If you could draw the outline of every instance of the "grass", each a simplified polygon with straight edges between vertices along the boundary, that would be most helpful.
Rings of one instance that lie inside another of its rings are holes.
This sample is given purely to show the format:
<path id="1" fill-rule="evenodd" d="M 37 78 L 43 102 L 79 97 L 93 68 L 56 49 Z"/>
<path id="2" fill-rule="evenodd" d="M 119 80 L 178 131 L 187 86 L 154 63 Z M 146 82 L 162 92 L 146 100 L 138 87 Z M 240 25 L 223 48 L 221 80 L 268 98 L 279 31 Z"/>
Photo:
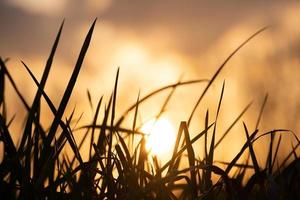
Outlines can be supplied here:
<path id="1" fill-rule="evenodd" d="M 64 121 L 64 114 L 88 49 L 96 22 L 95 20 L 87 34 L 71 76 L 59 105 L 57 109 L 44 90 L 63 28 L 64 21 L 59 30 L 40 81 L 36 79 L 29 66 L 22 62 L 29 75 L 37 86 L 37 90 L 31 105 L 27 102 L 13 79 L 6 66 L 8 60 L 0 59 L 0 140 L 4 147 L 1 149 L 3 157 L 0 166 L 0 193 L 2 198 L 7 199 L 300 199 L 300 172 L 299 167 L 300 163 L 296 151 L 300 143 L 299 139 L 292 131 L 283 129 L 272 130 L 265 133 L 259 131 L 260 120 L 267 101 L 266 95 L 260 110 L 255 129 L 251 131 L 243 121 L 246 141 L 234 158 L 229 162 L 220 161 L 224 168 L 219 167 L 218 162 L 214 160 L 215 151 L 236 124 L 240 123 L 241 118 L 252 104 L 246 106 L 216 142 L 216 137 L 219 113 L 222 106 L 223 95 L 225 91 L 225 81 L 223 83 L 216 114 L 213 118 L 207 110 L 204 121 L 205 127 L 192 138 L 189 129 L 189 125 L 197 108 L 207 92 L 222 70 L 233 56 L 254 37 L 266 29 L 264 28 L 252 35 L 236 49 L 229 56 L 210 79 L 204 79 L 178 82 L 158 89 L 143 97 L 138 95 L 136 103 L 131 106 L 122 114 L 120 118 L 116 119 L 116 110 L 119 70 L 117 72 L 114 89 L 102 117 L 99 111 L 103 104 L 101 96 L 94 111 L 92 123 L 74 129 L 74 110 Z M 155 156 L 149 156 L 145 146 L 146 138 L 137 125 L 137 121 L 139 106 L 153 96 L 165 90 L 171 90 L 155 119 L 160 118 L 175 90 L 179 87 L 197 83 L 206 83 L 207 85 L 194 107 L 188 120 L 181 122 L 178 132 L 172 155 L 169 160 L 161 166 Z M 11 84 L 14 90 L 27 112 L 24 127 L 18 143 L 13 142 L 10 127 L 15 123 L 14 118 L 8 120 L 7 115 L 8 111 L 5 91 L 7 83 Z M 253 147 L 254 143 L 263 137 L 270 137 L 266 163 L 263 167 L 258 164 L 256 152 Z M 278 164 L 278 156 L 282 138 L 287 134 L 292 134 L 297 144 L 292 147 L 292 151 Z M 53 120 L 50 127 L 45 128 L 40 120 L 42 100 L 46 102 L 53 115 Z M 204 156 L 200 157 L 194 148 L 193 144 L 200 139 L 204 140 Z M 135 112 L 131 128 L 123 127 L 123 123 L 130 112 Z M 82 147 L 84 142 L 89 142 L 88 160 L 82 160 Z M 76 141 L 74 137 L 74 131 L 83 129 L 84 135 L 81 141 Z M 255 171 L 247 180 L 245 174 L 248 169 Z M 72 153 L 63 153 L 67 144 L 71 147 Z M 242 164 L 237 162 L 245 154 L 248 159 Z M 94 108 L 89 90 L 88 95 L 90 106 Z M 218 181 L 213 181 L 212 174 L 218 175 Z M 185 156 L 187 160 L 186 165 L 180 165 Z M 135 138 L 140 138 L 136 146 L 133 142 Z M 234 168 L 234 176 L 229 175 Z M 96 123 L 101 118 L 103 123 Z M 207 144 L 209 136 L 211 143 Z"/>

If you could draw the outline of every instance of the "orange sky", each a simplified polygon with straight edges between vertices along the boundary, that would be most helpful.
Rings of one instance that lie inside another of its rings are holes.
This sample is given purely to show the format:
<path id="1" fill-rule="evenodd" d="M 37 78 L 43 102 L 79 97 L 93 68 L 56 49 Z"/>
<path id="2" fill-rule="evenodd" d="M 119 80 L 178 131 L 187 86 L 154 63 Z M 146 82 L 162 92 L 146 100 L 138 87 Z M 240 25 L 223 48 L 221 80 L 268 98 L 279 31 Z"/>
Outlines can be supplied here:
<path id="1" fill-rule="evenodd" d="M 263 26 L 271 26 L 268 30 L 260 35 L 238 53 L 223 71 L 197 113 L 191 128 L 197 130 L 204 125 L 197 122 L 203 118 L 207 108 L 215 112 L 222 81 L 226 79 L 226 84 L 221 129 L 227 126 L 249 101 L 254 100 L 253 107 L 243 120 L 253 125 L 260 105 L 265 94 L 269 92 L 269 101 L 261 129 L 268 130 L 275 128 L 288 128 L 300 132 L 298 120 L 300 116 L 299 86 L 300 70 L 300 4 L 295 1 L 246 1 L 231 0 L 227 1 L 167 1 L 135 1 L 93 0 L 84 1 L 58 0 L 46 0 L 42 2 L 35 0 L 5 0 L 0 2 L 0 57 L 11 57 L 8 67 L 30 102 L 35 87 L 18 60 L 24 60 L 39 77 L 62 19 L 66 18 L 65 26 L 50 78 L 46 90 L 57 104 L 59 101 L 65 84 L 69 76 L 88 28 L 94 18 L 98 17 L 95 33 L 71 102 L 70 111 L 76 104 L 79 108 L 78 114 L 84 111 L 88 117 L 90 112 L 85 111 L 87 106 L 86 89 L 90 88 L 94 102 L 104 93 L 106 100 L 113 87 L 116 70 L 120 66 L 119 107 L 120 112 L 136 101 L 139 89 L 142 95 L 158 87 L 176 82 L 182 74 L 184 80 L 203 78 L 209 78 L 230 52 L 249 36 Z M 203 87 L 199 85 L 179 90 L 168 108 L 168 114 L 177 128 L 180 120 L 186 120 Z M 163 101 L 163 95 L 141 108 L 146 119 L 153 115 L 159 108 L 156 101 Z M 230 138 L 238 145 L 232 148 L 238 149 L 241 143 L 239 134 Z M 20 106 L 11 106 L 12 113 L 19 112 Z"/>

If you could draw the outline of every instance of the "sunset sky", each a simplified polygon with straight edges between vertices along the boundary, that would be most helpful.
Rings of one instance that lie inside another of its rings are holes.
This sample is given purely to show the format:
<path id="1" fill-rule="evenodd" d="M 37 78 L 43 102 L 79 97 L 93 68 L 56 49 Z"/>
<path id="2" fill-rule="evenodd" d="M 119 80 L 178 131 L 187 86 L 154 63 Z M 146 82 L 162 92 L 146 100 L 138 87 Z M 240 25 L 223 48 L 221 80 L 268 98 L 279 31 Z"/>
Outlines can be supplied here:
<path id="1" fill-rule="evenodd" d="M 46 45 L 50 43 L 56 29 L 63 18 L 67 18 L 66 37 L 70 40 L 75 40 L 76 37 L 84 32 L 83 27 L 89 24 L 95 17 L 99 17 L 99 24 L 97 30 L 97 34 L 102 34 L 101 38 L 108 37 L 111 41 L 120 39 L 128 34 L 144 41 L 147 46 L 152 46 L 156 51 L 163 47 L 170 48 L 174 51 L 191 56 L 195 56 L 204 51 L 215 43 L 225 34 L 237 26 L 248 26 L 252 24 L 257 27 L 276 24 L 285 15 L 286 9 L 297 7 L 296 3 L 283 3 L 283 1 L 249 1 L 245 2 L 236 0 L 226 1 L 190 1 L 187 3 L 181 3 L 181 1 L 166 1 L 162 4 L 157 1 L 137 1 L 89 0 L 85 1 L 57 0 L 46 0 L 42 1 L 32 0 L 5 0 L 0 2 L 1 20 L 0 22 L 2 27 L 1 34 L 1 54 L 6 53 L 22 53 L 27 52 L 27 54 L 46 54 L 48 49 Z M 162 42 L 154 42 L 154 44 L 148 44 L 154 40 L 164 41 Z M 109 31 L 112 35 L 107 35 Z M 31 44 L 34 39 L 34 45 Z"/>
<path id="2" fill-rule="evenodd" d="M 195 118 L 194 128 L 203 127 L 198 122 L 209 108 L 215 111 L 223 80 L 226 80 L 223 114 L 224 124 L 220 124 L 220 129 L 225 128 L 252 99 L 254 104 L 244 120 L 253 125 L 265 94 L 269 93 L 269 100 L 262 126 L 263 131 L 275 128 L 288 128 L 300 132 L 298 120 L 300 116 L 300 84 L 300 4 L 295 1 L 241 1 L 237 0 L 223 1 L 177 1 L 166 0 L 163 4 L 159 1 L 124 0 L 120 1 L 108 0 L 43 0 L 1 0 L 0 5 L 0 57 L 12 59 L 7 64 L 23 93 L 31 100 L 35 90 L 32 82 L 19 61 L 24 60 L 36 74 L 40 76 L 61 22 L 65 18 L 65 25 L 46 91 L 58 103 L 75 62 L 87 31 L 93 20 L 97 17 L 98 19 L 92 41 L 80 77 L 76 86 L 70 108 L 75 105 L 79 106 L 78 114 L 84 111 L 87 105 L 86 90 L 90 89 L 95 103 L 103 93 L 107 101 L 113 87 L 116 70 L 120 67 L 119 101 L 118 108 L 121 112 L 134 103 L 140 90 L 142 95 L 164 85 L 176 82 L 182 75 L 184 80 L 210 78 L 215 70 L 237 46 L 253 33 L 265 26 L 269 26 L 268 30 L 256 37 L 233 58 L 215 83 Z M 187 119 L 203 88 L 202 84 L 178 91 L 168 109 L 170 119 L 177 130 L 180 121 Z M 141 108 L 145 119 L 150 117 L 161 108 L 156 106 L 158 101 L 165 99 L 161 96 Z M 21 105 L 11 106 L 17 112 Z M 240 137 L 232 137 L 233 141 L 238 141 Z"/>

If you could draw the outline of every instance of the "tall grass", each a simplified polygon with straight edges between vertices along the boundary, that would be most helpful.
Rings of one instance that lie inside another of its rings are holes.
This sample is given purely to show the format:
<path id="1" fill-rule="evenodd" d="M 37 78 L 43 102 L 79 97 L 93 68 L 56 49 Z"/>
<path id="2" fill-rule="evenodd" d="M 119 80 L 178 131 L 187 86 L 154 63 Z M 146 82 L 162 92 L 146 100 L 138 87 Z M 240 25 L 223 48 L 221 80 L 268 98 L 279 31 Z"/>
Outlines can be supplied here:
<path id="1" fill-rule="evenodd" d="M 104 115 L 100 115 L 100 108 L 103 107 L 102 96 L 99 100 L 95 109 L 92 122 L 77 129 L 85 131 L 81 141 L 74 140 L 74 111 L 64 120 L 64 114 L 88 49 L 96 22 L 95 20 L 87 34 L 71 76 L 57 109 L 44 89 L 48 78 L 64 24 L 60 27 L 40 81 L 36 79 L 29 66 L 22 62 L 29 75 L 37 86 L 37 90 L 31 105 L 26 101 L 6 66 L 8 60 L 0 59 L 0 140 L 4 147 L 1 149 L 3 157 L 0 166 L 0 188 L 1 198 L 8 199 L 300 199 L 299 162 L 296 152 L 300 142 L 296 135 L 291 131 L 283 129 L 273 130 L 262 134 L 258 128 L 267 100 L 267 95 L 260 110 L 255 129 L 251 131 L 243 121 L 246 141 L 234 158 L 229 162 L 221 162 L 225 167 L 218 167 L 214 158 L 215 150 L 236 124 L 240 123 L 241 118 L 251 105 L 246 106 L 216 142 L 216 137 L 219 113 L 222 106 L 223 95 L 225 91 L 225 82 L 223 82 L 216 115 L 211 117 L 208 110 L 204 121 L 205 127 L 192 137 L 189 130 L 189 125 L 197 108 L 209 89 L 229 60 L 245 45 L 253 38 L 266 29 L 264 28 L 255 33 L 247 39 L 236 49 L 228 57 L 209 80 L 204 79 L 187 81 L 179 81 L 156 90 L 143 97 L 139 94 L 136 102 L 123 113 L 120 118 L 116 119 L 116 110 L 119 70 L 117 72 L 114 89 L 105 109 Z M 172 155 L 166 163 L 159 165 L 157 157 L 148 155 L 145 145 L 146 141 L 145 135 L 137 125 L 137 118 L 139 106 L 155 95 L 166 90 L 171 90 L 163 104 L 160 111 L 156 116 L 156 120 L 160 117 L 176 89 L 187 85 L 201 83 L 207 84 L 194 107 L 188 120 L 181 122 L 176 139 Z M 7 104 L 5 92 L 7 82 L 11 85 L 27 112 L 23 131 L 17 144 L 13 141 L 10 127 L 15 123 L 14 119 L 7 119 Z M 277 157 L 280 148 L 282 133 L 292 134 L 298 143 L 280 164 Z M 267 153 L 267 161 L 263 167 L 258 164 L 256 152 L 253 147 L 254 143 L 262 137 L 270 137 L 269 149 Z M 41 100 L 46 102 L 54 117 L 50 127 L 45 128 L 41 121 Z M 200 157 L 194 148 L 193 144 L 200 139 L 204 139 L 204 156 Z M 127 128 L 122 125 L 130 112 L 134 113 L 132 127 Z M 82 158 L 83 142 L 89 142 L 88 157 L 86 161 Z M 249 179 L 244 178 L 248 168 L 255 171 Z M 70 145 L 72 152 L 68 154 L 63 153 L 66 144 Z M 237 162 L 245 153 L 248 157 L 244 164 Z M 187 157 L 187 165 L 181 165 L 182 159 Z M 213 181 L 212 174 L 219 176 L 218 181 Z M 93 107 L 90 92 L 88 96 L 91 107 Z M 236 170 L 234 177 L 228 174 L 234 169 Z M 134 138 L 139 138 L 138 144 L 134 145 Z M 101 117 L 102 123 L 96 123 Z M 287 164 L 293 155 L 293 161 Z M 208 144 L 209 137 L 211 142 Z"/>

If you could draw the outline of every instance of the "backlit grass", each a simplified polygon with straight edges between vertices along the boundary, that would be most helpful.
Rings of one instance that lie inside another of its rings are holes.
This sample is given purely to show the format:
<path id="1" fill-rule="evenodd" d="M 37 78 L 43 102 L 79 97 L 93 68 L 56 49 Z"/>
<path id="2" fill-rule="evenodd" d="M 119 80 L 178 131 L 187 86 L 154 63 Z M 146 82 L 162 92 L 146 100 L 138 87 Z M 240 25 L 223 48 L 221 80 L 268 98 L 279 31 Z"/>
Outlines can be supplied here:
<path id="1" fill-rule="evenodd" d="M 217 141 L 216 137 L 218 118 L 225 90 L 225 81 L 219 96 L 216 115 L 212 117 L 208 110 L 203 121 L 205 128 L 199 131 L 191 137 L 189 126 L 197 108 L 216 79 L 229 60 L 254 37 L 266 29 L 264 28 L 255 33 L 233 51 L 210 79 L 203 79 L 187 81 L 181 81 L 158 89 L 144 96 L 138 95 L 137 101 L 122 114 L 120 118 L 116 118 L 116 107 L 118 87 L 119 69 L 116 74 L 114 89 L 109 100 L 105 106 L 101 96 L 94 110 L 93 121 L 89 124 L 75 128 L 74 122 L 76 117 L 73 112 L 65 119 L 64 114 L 78 77 L 91 40 L 96 19 L 87 34 L 71 76 L 59 105 L 57 108 L 44 90 L 63 28 L 64 23 L 62 23 L 52 48 L 40 81 L 36 79 L 29 66 L 22 62 L 29 75 L 38 88 L 32 103 L 27 102 L 6 66 L 8 60 L 0 59 L 0 140 L 3 145 L 2 152 L 3 157 L 0 166 L 0 190 L 1 198 L 8 199 L 300 199 L 299 162 L 296 151 L 300 143 L 296 135 L 290 130 L 278 129 L 267 132 L 259 132 L 259 124 L 267 99 L 266 97 L 261 107 L 255 129 L 251 130 L 246 123 L 239 121 L 251 104 L 247 105 Z M 154 153 L 150 154 L 143 128 L 138 126 L 137 122 L 139 106 L 156 94 L 166 90 L 170 91 L 154 121 L 159 121 L 176 88 L 197 83 L 207 84 L 187 120 L 181 122 L 170 158 L 161 165 Z M 239 133 L 246 139 L 243 146 L 229 162 L 220 161 L 225 167 L 219 167 L 214 158 L 215 150 L 232 129 L 238 123 L 244 124 L 244 132 Z M 14 142 L 12 138 L 11 126 L 15 123 L 21 123 L 7 117 L 9 112 L 6 105 L 10 100 L 5 94 L 6 84 L 11 84 L 14 90 L 27 112 L 23 129 L 18 142 Z M 262 137 L 269 137 L 271 141 L 268 145 L 267 160 L 264 166 L 258 165 L 257 156 L 252 145 Z M 288 134 L 292 135 L 297 144 L 291 148 L 291 152 L 279 164 L 277 155 L 280 150 L 281 138 Z M 53 116 L 50 127 L 45 127 L 41 122 L 41 101 L 45 101 Z M 205 141 L 203 146 L 204 156 L 195 151 L 193 144 L 201 139 Z M 124 127 L 123 123 L 130 112 L 134 113 L 131 127 Z M 87 160 L 82 158 L 82 147 L 84 142 L 89 143 Z M 84 130 L 84 134 L 81 141 L 75 140 L 74 133 L 79 130 Z M 71 147 L 72 153 L 63 153 L 67 144 Z M 255 171 L 249 178 L 245 178 L 246 170 Z M 245 163 L 237 163 L 241 157 L 247 157 Z M 104 115 L 100 114 L 100 107 L 105 107 Z M 218 176 L 217 182 L 212 177 L 213 173 Z M 92 106 L 91 95 L 88 91 L 88 98 Z M 294 156 L 292 163 L 287 162 Z M 184 160 L 188 160 L 185 164 L 181 165 Z M 235 169 L 234 175 L 229 175 Z M 137 144 L 133 142 L 138 140 Z"/>

